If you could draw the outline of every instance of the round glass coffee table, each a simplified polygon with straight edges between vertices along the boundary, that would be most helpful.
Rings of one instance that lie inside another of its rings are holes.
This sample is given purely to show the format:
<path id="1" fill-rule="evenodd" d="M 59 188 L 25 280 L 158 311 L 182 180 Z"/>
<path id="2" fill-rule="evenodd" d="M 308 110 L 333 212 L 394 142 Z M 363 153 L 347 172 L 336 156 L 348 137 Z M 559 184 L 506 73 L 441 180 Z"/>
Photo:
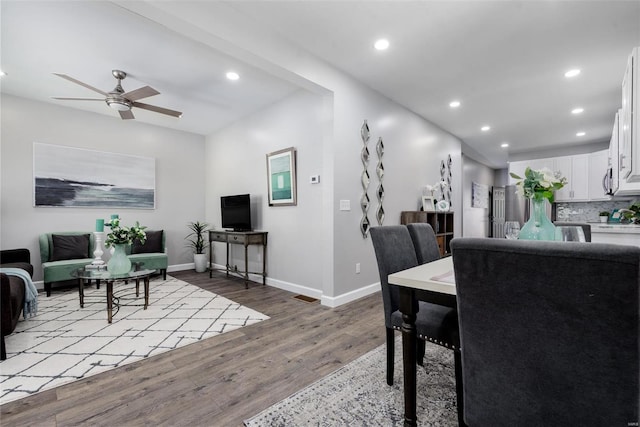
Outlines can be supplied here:
<path id="1" fill-rule="evenodd" d="M 130 281 L 135 282 L 136 297 L 139 297 L 139 291 L 140 279 L 144 284 L 144 309 L 147 309 L 149 302 L 149 284 L 150 276 L 156 271 L 144 269 L 135 270 L 136 267 L 126 274 L 113 275 L 104 269 L 99 269 L 79 268 L 71 273 L 72 277 L 78 279 L 78 289 L 79 293 L 80 307 L 84 308 L 84 285 L 95 279 L 99 287 L 100 282 L 104 281 L 106 284 L 106 295 L 108 323 L 112 323 L 112 316 L 114 305 L 114 299 L 116 308 L 120 307 L 119 299 L 114 297 L 113 290 L 113 284 L 116 282 L 122 282 L 126 284 Z"/>

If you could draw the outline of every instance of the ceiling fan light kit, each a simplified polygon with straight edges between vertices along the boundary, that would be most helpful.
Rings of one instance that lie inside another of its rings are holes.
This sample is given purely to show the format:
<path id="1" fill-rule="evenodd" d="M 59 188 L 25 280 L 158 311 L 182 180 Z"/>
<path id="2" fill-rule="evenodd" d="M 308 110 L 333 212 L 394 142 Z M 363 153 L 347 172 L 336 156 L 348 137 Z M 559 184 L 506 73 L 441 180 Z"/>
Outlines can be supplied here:
<path id="1" fill-rule="evenodd" d="M 71 98 L 53 97 L 53 99 L 64 100 L 105 101 L 109 107 L 119 112 L 120 116 L 123 120 L 131 119 L 135 118 L 131 109 L 134 107 L 172 116 L 178 118 L 182 116 L 181 112 L 147 104 L 136 102 L 137 100 L 157 95 L 161 93 L 149 86 L 142 87 L 129 92 L 125 92 L 121 85 L 121 81 L 127 77 L 126 72 L 119 70 L 112 70 L 112 74 L 117 81 L 116 87 L 108 93 L 94 87 L 64 74 L 54 73 L 55 75 L 94 91 L 104 96 L 104 98 Z"/>

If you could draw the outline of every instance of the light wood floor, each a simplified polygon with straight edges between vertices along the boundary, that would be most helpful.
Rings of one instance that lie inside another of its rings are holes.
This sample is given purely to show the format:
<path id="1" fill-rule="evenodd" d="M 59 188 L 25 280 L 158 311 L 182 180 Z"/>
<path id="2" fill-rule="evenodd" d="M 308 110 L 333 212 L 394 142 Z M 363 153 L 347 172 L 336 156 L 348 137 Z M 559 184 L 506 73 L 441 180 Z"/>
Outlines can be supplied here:
<path id="1" fill-rule="evenodd" d="M 215 273 L 212 280 L 207 273 L 183 272 L 170 273 L 175 277 L 216 293 L 270 316 L 269 320 L 193 344 L 79 381 L 0 406 L 0 423 L 4 426 L 45 426 L 96 425 L 122 426 L 137 425 L 196 426 L 242 426 L 242 421 L 248 418 L 378 346 L 384 343 L 384 320 L 381 297 L 379 293 L 334 309 L 323 307 L 318 302 L 306 303 L 293 298 L 294 294 L 252 282 L 247 291 L 240 279 L 227 279 L 223 273 Z"/>

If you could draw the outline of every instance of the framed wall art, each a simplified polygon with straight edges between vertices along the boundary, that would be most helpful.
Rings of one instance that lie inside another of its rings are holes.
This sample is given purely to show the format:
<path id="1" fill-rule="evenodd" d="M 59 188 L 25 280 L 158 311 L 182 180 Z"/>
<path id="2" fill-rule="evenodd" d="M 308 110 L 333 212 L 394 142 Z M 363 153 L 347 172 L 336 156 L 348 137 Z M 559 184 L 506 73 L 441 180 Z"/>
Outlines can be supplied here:
<path id="1" fill-rule="evenodd" d="M 428 196 L 422 196 L 422 203 L 423 211 L 428 212 L 435 212 L 436 210 L 435 202 L 434 197 Z"/>
<path id="2" fill-rule="evenodd" d="M 292 147 L 267 154 L 268 194 L 268 206 L 293 206 L 297 205 L 296 152 L 295 147 Z"/>
<path id="3" fill-rule="evenodd" d="M 489 190 L 488 185 L 480 184 L 481 183 L 472 182 L 472 201 L 471 206 L 478 208 L 488 208 L 489 200 Z"/>
<path id="4" fill-rule="evenodd" d="M 34 181 L 33 203 L 35 207 L 89 207 L 102 208 L 106 207 L 121 208 L 155 209 L 155 158 L 128 155 L 40 143 L 33 143 L 33 165 Z"/>

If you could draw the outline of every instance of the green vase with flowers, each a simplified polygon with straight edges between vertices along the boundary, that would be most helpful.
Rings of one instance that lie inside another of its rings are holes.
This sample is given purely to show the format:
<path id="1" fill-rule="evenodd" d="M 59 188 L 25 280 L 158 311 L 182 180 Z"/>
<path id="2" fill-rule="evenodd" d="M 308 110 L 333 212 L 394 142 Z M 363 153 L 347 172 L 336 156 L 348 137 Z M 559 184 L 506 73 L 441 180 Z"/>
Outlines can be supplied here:
<path id="1" fill-rule="evenodd" d="M 521 181 L 516 182 L 517 193 L 522 196 L 531 200 L 532 210 L 529 220 L 524 225 L 519 234 L 518 239 L 529 240 L 555 240 L 555 227 L 546 214 L 546 202 L 553 203 L 555 191 L 559 190 L 567 184 L 566 178 L 561 176 L 560 172 L 553 172 L 546 168 L 539 170 L 533 170 L 527 167 L 523 178 L 513 173 L 509 174 L 514 178 Z"/>
<path id="2" fill-rule="evenodd" d="M 134 240 L 138 240 L 143 244 L 146 240 L 146 234 L 143 230 L 147 227 L 142 226 L 137 222 L 131 227 L 121 226 L 119 218 L 114 218 L 108 225 L 112 230 L 108 234 L 104 245 L 113 247 L 114 251 L 111 257 L 107 263 L 107 271 L 112 275 L 123 275 L 128 273 L 131 269 L 131 263 L 127 255 L 127 247 L 132 244 Z"/>

